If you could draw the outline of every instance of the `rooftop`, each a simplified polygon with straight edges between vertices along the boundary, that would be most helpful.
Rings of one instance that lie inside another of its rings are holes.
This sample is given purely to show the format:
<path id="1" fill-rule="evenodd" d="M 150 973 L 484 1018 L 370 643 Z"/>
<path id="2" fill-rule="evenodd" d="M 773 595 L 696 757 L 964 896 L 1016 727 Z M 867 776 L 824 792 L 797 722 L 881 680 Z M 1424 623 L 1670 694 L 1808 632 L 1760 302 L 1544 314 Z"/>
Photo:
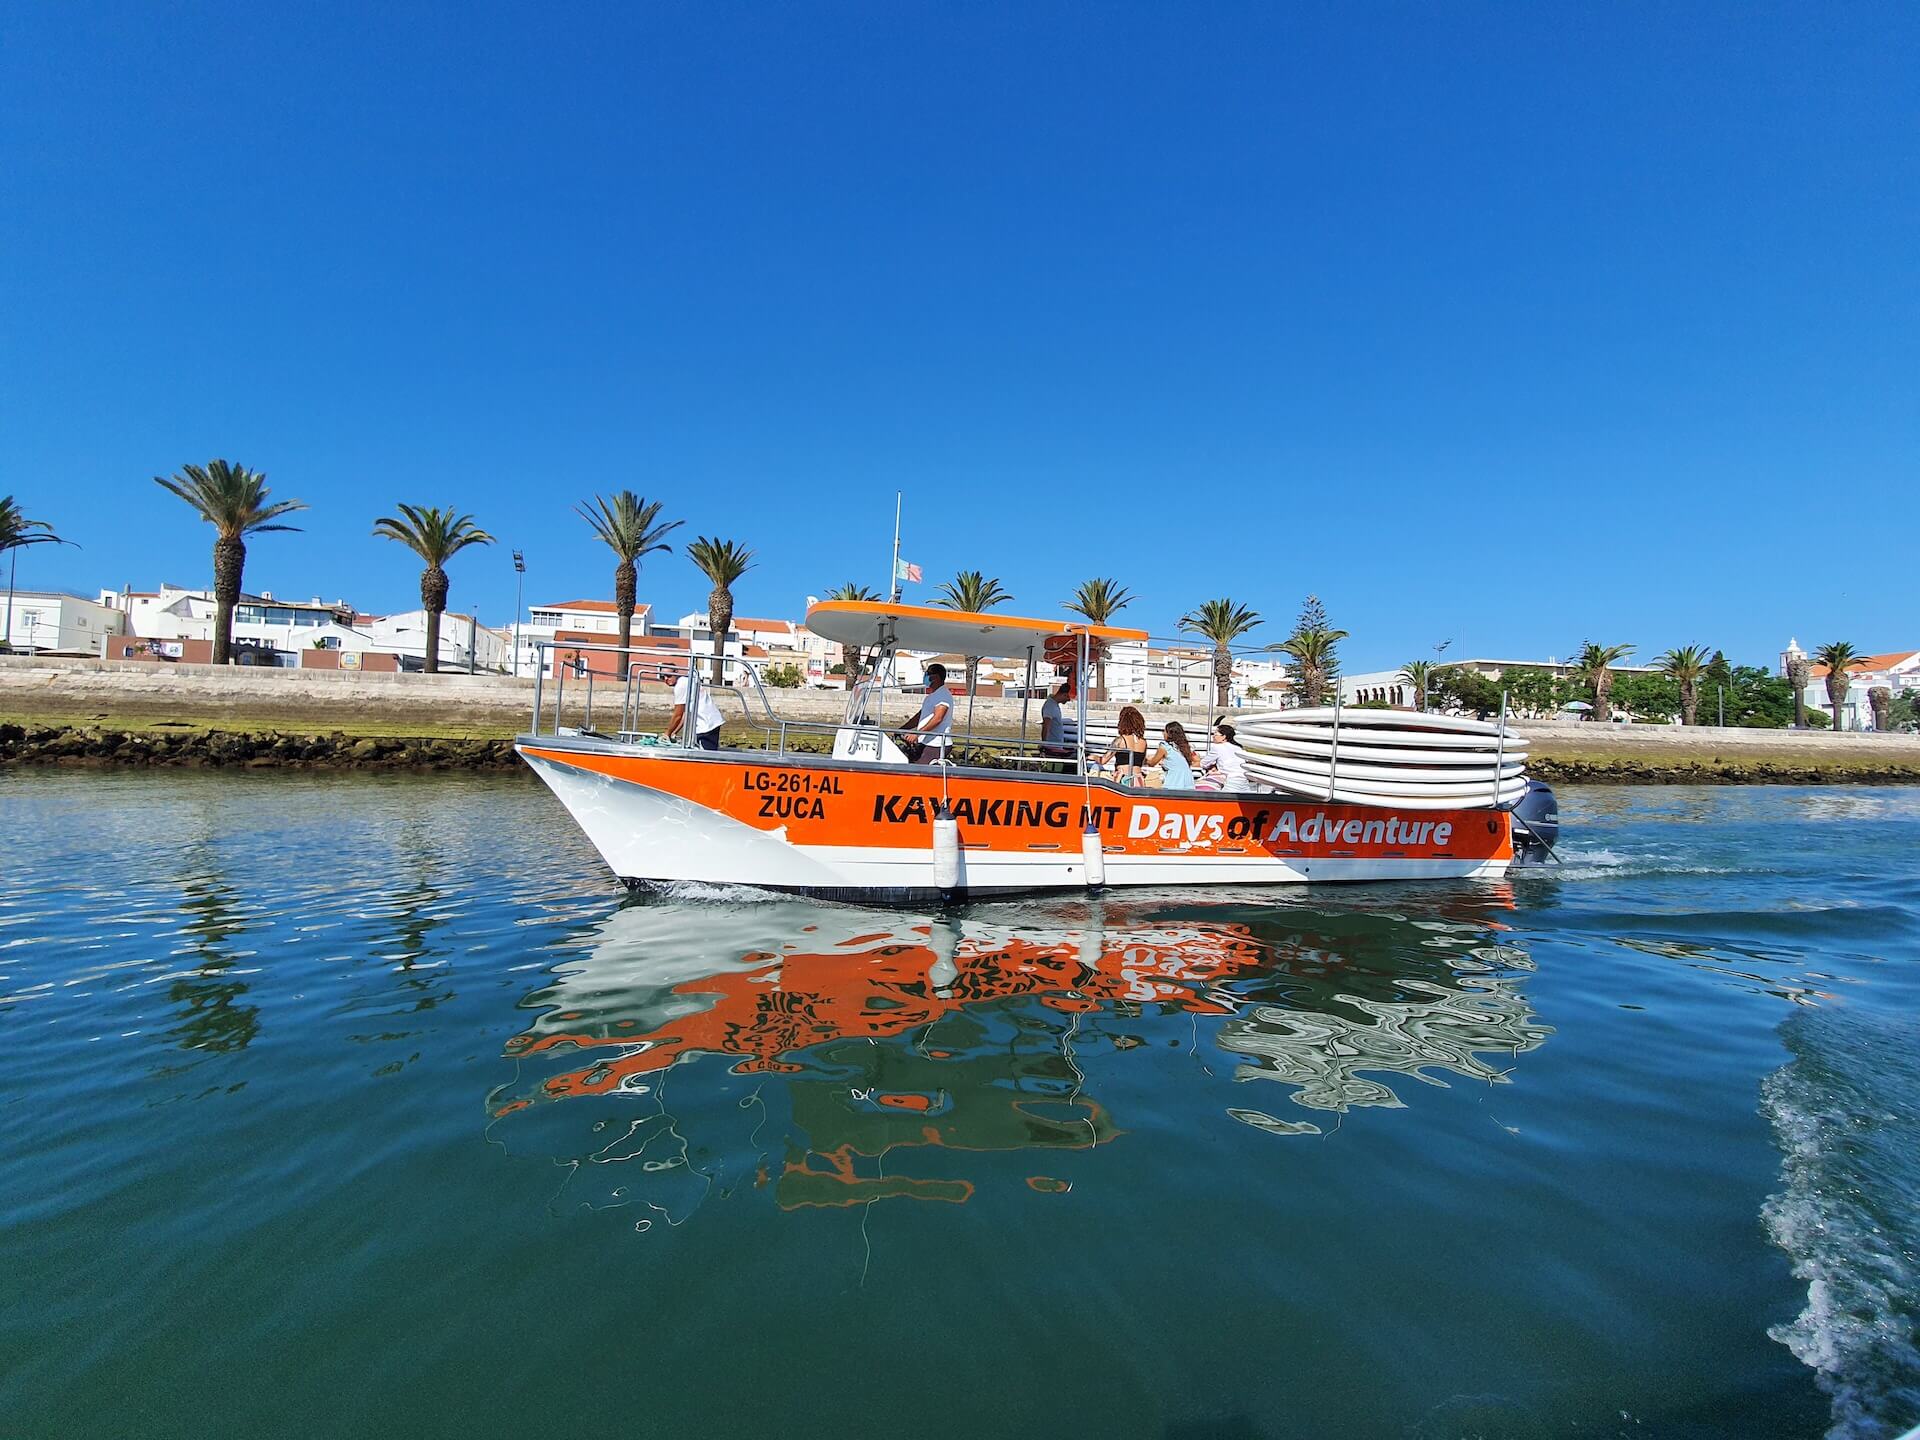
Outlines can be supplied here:
<path id="1" fill-rule="evenodd" d="M 1910 650 L 1897 652 L 1887 652 L 1859 657 L 1848 665 L 1849 673 L 1875 673 L 1890 670 L 1920 655 L 1920 651 Z M 1810 677 L 1822 680 L 1829 674 L 1828 666 L 1812 664 L 1809 668 Z"/>

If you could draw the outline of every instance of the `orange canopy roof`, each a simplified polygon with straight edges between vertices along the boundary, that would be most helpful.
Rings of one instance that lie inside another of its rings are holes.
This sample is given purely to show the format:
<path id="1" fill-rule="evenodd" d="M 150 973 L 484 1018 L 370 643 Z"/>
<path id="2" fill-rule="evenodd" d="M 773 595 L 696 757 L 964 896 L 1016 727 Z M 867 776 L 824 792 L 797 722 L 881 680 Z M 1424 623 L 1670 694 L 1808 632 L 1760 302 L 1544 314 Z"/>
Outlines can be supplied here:
<path id="1" fill-rule="evenodd" d="M 867 646 L 880 643 L 889 633 L 897 644 L 911 650 L 948 651 L 972 657 L 1023 657 L 1030 649 L 1039 653 L 1050 638 L 1085 634 L 1106 641 L 1145 641 L 1146 631 L 1055 620 L 970 612 L 879 601 L 828 600 L 816 602 L 807 612 L 806 627 L 830 642 Z"/>

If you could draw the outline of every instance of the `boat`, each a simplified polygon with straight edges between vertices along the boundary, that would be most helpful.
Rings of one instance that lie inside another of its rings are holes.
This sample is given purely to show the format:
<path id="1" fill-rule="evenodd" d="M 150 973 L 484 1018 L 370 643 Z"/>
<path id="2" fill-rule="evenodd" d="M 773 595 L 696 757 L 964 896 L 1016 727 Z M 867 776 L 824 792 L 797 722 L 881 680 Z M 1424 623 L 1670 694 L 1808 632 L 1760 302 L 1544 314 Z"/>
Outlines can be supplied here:
<path id="1" fill-rule="evenodd" d="M 532 728 L 515 742 L 620 880 L 635 888 L 687 882 L 743 886 L 849 901 L 918 902 L 1044 891 L 1499 877 L 1514 865 L 1550 856 L 1558 815 L 1551 793 L 1505 757 L 1525 750 L 1506 728 L 1446 717 L 1338 711 L 1290 727 L 1325 739 L 1326 755 L 1262 754 L 1249 732 L 1249 788 L 1235 791 L 1172 790 L 1128 785 L 1100 770 L 1086 687 L 1107 646 L 1148 640 L 1144 630 L 868 601 L 817 601 L 804 622 L 814 634 L 873 657 L 870 675 L 851 683 L 838 722 L 812 722 L 779 714 L 751 660 L 568 642 L 568 659 L 588 685 L 585 724 L 564 726 L 566 664 L 540 666 Z M 1019 736 L 956 731 L 948 759 L 912 764 L 884 718 L 888 699 L 904 699 L 892 727 L 907 724 L 920 704 L 917 688 L 893 685 L 902 651 L 1026 662 Z M 762 732 L 763 748 L 707 750 L 638 730 L 636 684 L 676 673 L 689 673 L 692 706 L 702 691 L 732 699 Z M 1071 743 L 1044 746 L 1028 720 L 1041 669 L 1076 682 Z M 1337 755 L 1343 738 L 1384 750 L 1395 740 L 1414 757 L 1441 756 L 1430 772 L 1411 761 L 1405 781 L 1380 778 L 1378 757 L 1349 774 Z M 620 725 L 609 734 L 591 726 L 594 674 L 620 686 Z M 545 714 L 547 669 L 556 673 L 551 724 Z"/>

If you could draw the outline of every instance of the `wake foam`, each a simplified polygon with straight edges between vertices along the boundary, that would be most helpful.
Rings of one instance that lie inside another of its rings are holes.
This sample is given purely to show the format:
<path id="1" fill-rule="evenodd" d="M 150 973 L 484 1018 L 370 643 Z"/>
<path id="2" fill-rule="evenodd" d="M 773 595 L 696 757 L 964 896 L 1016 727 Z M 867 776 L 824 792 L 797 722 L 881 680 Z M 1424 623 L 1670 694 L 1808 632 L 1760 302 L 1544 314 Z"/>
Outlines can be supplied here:
<path id="1" fill-rule="evenodd" d="M 1772 1240 L 1790 1257 L 1794 1275 L 1807 1283 L 1807 1305 L 1796 1318 L 1767 1332 L 1811 1368 L 1831 1403 L 1830 1440 L 1865 1440 L 1899 1434 L 1920 1419 L 1920 1180 L 1920 1126 L 1910 1102 L 1920 1081 L 1920 1028 L 1834 1012 L 1789 1021 L 1789 1043 L 1797 1058 L 1762 1084 L 1762 1105 L 1783 1152 L 1783 1190 L 1768 1199 L 1761 1214 Z"/>

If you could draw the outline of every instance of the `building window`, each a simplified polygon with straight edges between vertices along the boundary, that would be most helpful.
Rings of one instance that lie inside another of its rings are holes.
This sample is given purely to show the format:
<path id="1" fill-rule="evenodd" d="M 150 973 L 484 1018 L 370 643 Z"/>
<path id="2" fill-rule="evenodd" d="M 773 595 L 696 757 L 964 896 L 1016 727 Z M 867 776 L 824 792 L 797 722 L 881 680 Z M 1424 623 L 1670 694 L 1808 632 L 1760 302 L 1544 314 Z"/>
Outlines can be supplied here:
<path id="1" fill-rule="evenodd" d="M 530 624 L 537 626 L 547 626 L 558 627 L 561 622 L 561 617 L 558 611 L 542 610 L 532 610 L 530 614 Z"/>

